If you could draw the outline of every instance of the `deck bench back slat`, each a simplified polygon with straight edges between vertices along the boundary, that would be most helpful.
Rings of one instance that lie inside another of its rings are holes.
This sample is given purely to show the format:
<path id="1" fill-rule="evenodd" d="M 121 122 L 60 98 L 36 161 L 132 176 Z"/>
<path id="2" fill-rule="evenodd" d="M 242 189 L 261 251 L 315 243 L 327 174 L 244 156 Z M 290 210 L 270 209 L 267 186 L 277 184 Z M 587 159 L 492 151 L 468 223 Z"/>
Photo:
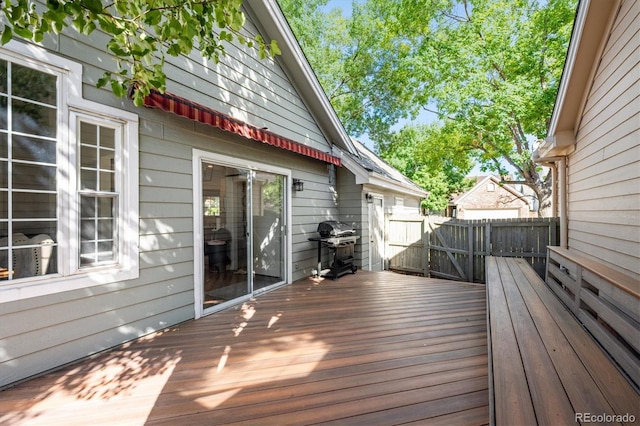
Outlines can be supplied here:
<path id="1" fill-rule="evenodd" d="M 489 328 L 490 366 L 490 387 L 492 391 L 491 420 L 493 424 L 570 424 L 575 422 L 577 413 L 633 414 L 637 420 L 640 413 L 640 397 L 633 387 L 576 319 L 529 265 L 523 259 L 487 257 L 486 263 Z M 522 407 L 503 401 L 504 396 L 525 395 L 528 391 L 536 419 L 519 422 L 513 420 Z M 511 382 L 510 387 L 503 388 L 505 381 Z"/>
<path id="2" fill-rule="evenodd" d="M 548 285 L 563 301 L 580 321 L 639 387 L 640 384 L 640 282 L 605 265 L 567 249 L 549 246 L 547 264 L 546 281 Z"/>
<path id="3" fill-rule="evenodd" d="M 571 346 L 592 376 L 598 387 L 599 391 L 604 394 L 616 413 L 637 413 L 640 409 L 640 396 L 598 344 L 585 330 L 578 322 L 573 315 L 539 278 L 536 272 L 525 269 L 524 272 L 529 280 L 538 280 L 540 284 L 534 288 L 562 331 Z M 636 421 L 640 417 L 636 416 Z"/>

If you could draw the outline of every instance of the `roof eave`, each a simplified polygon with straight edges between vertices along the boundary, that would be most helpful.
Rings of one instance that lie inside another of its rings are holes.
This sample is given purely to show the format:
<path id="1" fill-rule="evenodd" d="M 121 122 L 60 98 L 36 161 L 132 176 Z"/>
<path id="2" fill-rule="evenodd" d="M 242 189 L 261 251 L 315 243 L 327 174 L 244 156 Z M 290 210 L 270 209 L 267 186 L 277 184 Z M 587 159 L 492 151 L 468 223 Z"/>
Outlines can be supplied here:
<path id="1" fill-rule="evenodd" d="M 374 173 L 375 172 L 369 172 L 369 179 L 367 184 L 390 190 L 417 197 L 422 198 L 426 198 L 429 194 L 428 192 L 417 188 L 411 188 L 391 179 L 389 179 Z"/>
<path id="2" fill-rule="evenodd" d="M 252 12 L 253 16 L 257 19 L 269 38 L 277 41 L 281 52 L 280 57 L 289 77 L 295 82 L 296 87 L 301 93 L 305 101 L 328 140 L 339 147 L 355 154 L 356 150 L 311 67 L 280 8 L 275 0 L 256 0 L 245 3 L 245 7 Z"/>
<path id="3" fill-rule="evenodd" d="M 533 153 L 533 160 L 538 163 L 550 162 L 552 159 L 568 155 L 574 151 L 576 142 L 575 135 L 571 129 L 557 132 L 553 135 L 548 137 L 543 142 Z"/>
<path id="4" fill-rule="evenodd" d="M 339 157 L 341 158 L 342 164 L 345 168 L 354 174 L 355 178 L 355 183 L 361 185 L 370 185 L 391 190 L 405 194 L 423 198 L 428 196 L 428 192 L 418 188 L 410 187 L 392 179 L 382 176 L 375 172 L 367 170 L 347 155 L 346 156 L 341 151 Z"/>
<path id="5" fill-rule="evenodd" d="M 619 8 L 620 0 L 602 1 L 581 0 L 578 6 L 572 34 L 562 75 L 548 131 L 548 136 L 545 141 L 534 153 L 534 161 L 543 162 L 550 158 L 568 154 L 573 151 L 579 118 L 584 108 L 586 94 L 593 78 L 597 63 L 596 59 L 601 53 L 604 46 L 602 42 L 604 36 L 609 30 L 613 21 L 613 12 Z"/>

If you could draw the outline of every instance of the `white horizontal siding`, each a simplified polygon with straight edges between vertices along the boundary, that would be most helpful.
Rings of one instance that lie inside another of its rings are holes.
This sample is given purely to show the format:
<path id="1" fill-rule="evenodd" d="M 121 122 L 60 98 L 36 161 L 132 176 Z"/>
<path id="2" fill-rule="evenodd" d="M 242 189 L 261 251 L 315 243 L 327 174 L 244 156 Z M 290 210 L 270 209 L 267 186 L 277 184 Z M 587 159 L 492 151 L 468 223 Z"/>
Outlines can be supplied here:
<path id="1" fill-rule="evenodd" d="M 614 24 L 589 92 L 577 135 L 576 151 L 569 156 L 568 167 L 568 185 L 569 247 L 604 262 L 640 280 L 640 172 L 640 90 L 640 3 L 626 0 L 623 4 Z"/>

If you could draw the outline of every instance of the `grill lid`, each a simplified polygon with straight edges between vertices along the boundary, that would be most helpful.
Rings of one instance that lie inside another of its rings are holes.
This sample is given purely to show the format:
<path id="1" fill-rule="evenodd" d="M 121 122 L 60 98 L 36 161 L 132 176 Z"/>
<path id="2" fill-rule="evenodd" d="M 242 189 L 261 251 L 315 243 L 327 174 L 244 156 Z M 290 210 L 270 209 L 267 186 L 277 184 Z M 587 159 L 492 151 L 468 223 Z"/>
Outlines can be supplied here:
<path id="1" fill-rule="evenodd" d="M 317 231 L 323 239 L 324 238 L 333 237 L 350 236 L 355 234 L 355 229 L 349 225 L 345 223 L 333 220 L 320 222 L 318 226 Z"/>

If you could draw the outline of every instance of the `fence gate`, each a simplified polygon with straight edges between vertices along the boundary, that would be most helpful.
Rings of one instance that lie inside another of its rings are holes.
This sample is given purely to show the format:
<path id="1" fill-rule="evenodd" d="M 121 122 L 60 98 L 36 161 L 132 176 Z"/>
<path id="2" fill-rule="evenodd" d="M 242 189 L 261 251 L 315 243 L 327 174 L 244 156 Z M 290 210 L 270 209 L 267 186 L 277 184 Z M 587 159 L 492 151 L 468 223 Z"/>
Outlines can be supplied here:
<path id="1" fill-rule="evenodd" d="M 559 245 L 559 218 L 534 218 L 471 220 L 461 220 L 443 217 L 396 217 L 390 216 L 387 220 L 387 250 L 389 262 L 389 269 L 414 273 L 423 273 L 427 276 L 463 281 L 485 283 L 485 255 L 517 257 L 526 259 L 541 277 L 544 276 L 547 245 Z"/>
<path id="2" fill-rule="evenodd" d="M 402 215 L 394 214 L 386 216 L 385 225 L 385 256 L 387 259 L 386 269 L 394 270 L 402 272 L 422 274 L 428 277 L 428 261 L 425 248 L 426 244 L 425 217 L 417 215 Z"/>
<path id="3" fill-rule="evenodd" d="M 474 228 L 468 221 L 450 221 L 445 218 L 428 218 L 427 237 L 427 254 L 429 261 L 429 275 L 434 277 L 471 282 L 477 282 L 474 278 L 474 273 L 477 269 L 474 264 L 474 256 L 478 251 L 474 244 L 479 240 L 472 235 Z"/>

